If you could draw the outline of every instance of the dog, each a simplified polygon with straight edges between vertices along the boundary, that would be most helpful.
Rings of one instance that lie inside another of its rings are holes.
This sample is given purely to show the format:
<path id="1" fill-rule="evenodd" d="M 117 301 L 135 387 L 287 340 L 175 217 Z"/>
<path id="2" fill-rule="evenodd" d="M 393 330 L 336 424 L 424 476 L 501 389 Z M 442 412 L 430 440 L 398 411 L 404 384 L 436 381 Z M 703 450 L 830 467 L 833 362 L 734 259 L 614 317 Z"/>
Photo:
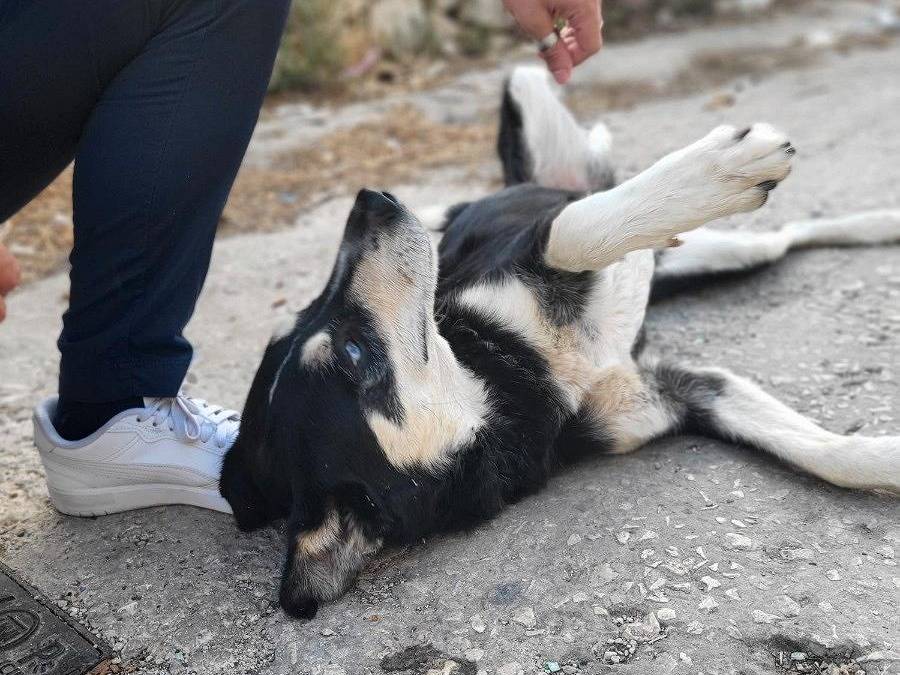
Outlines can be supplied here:
<path id="1" fill-rule="evenodd" d="M 762 123 L 745 129 L 722 126 L 614 188 L 606 127 L 583 130 L 558 98 L 542 70 L 519 67 L 507 80 L 501 105 L 498 146 L 506 187 L 488 197 L 449 208 L 437 252 L 423 224 L 390 193 L 361 190 L 349 215 L 333 271 L 323 291 L 288 328 L 272 338 L 250 389 L 237 442 L 224 459 L 221 488 L 241 529 L 252 530 L 286 517 L 287 550 L 280 595 L 281 606 L 293 617 L 312 618 L 320 604 L 341 597 L 370 556 L 385 546 L 410 544 L 432 534 L 472 528 L 545 485 L 555 470 L 587 456 L 628 453 L 661 436 L 688 432 L 756 447 L 837 486 L 900 492 L 900 437 L 847 437 L 828 432 L 768 395 L 753 383 L 724 369 L 660 362 L 645 352 L 642 327 L 650 297 L 669 294 L 707 278 L 768 265 L 796 247 L 872 244 L 900 241 L 900 211 L 875 212 L 843 219 L 797 222 L 768 233 L 716 231 L 700 227 L 714 219 L 759 208 L 790 171 L 795 152 L 785 135 Z"/>

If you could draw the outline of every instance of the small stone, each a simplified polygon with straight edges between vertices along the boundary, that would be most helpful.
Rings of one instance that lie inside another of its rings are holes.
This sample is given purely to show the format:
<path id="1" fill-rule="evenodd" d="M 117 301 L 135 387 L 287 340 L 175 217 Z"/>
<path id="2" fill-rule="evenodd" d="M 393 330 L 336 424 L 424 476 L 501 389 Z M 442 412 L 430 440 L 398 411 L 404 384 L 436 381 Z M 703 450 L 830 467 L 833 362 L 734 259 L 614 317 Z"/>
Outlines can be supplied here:
<path id="1" fill-rule="evenodd" d="M 878 549 L 879 554 L 883 556 L 886 559 L 893 559 L 895 555 L 894 549 L 890 545 L 885 545 Z"/>
<path id="2" fill-rule="evenodd" d="M 667 607 L 657 610 L 656 615 L 657 619 L 661 622 L 665 623 L 674 621 L 677 617 L 675 610 Z"/>
<path id="3" fill-rule="evenodd" d="M 670 546 L 665 549 L 668 554 L 672 557 L 677 557 L 680 555 L 678 547 L 674 546 Z"/>
<path id="4" fill-rule="evenodd" d="M 790 597 L 786 595 L 781 595 L 776 598 L 774 608 L 782 615 L 786 617 L 796 617 L 800 615 L 801 611 L 800 605 Z"/>
<path id="5" fill-rule="evenodd" d="M 616 534 L 616 539 L 620 544 L 624 545 L 629 541 L 631 534 L 627 531 L 623 531 Z"/>
<path id="6" fill-rule="evenodd" d="M 728 625 L 725 629 L 728 634 L 735 639 L 739 640 L 743 639 L 743 635 L 737 627 L 732 625 Z"/>
<path id="7" fill-rule="evenodd" d="M 580 535 L 576 533 L 577 534 L 573 534 L 568 538 L 567 543 L 568 546 L 572 546 L 576 545 L 581 542 L 582 539 Z"/>
<path id="8" fill-rule="evenodd" d="M 839 572 L 835 569 L 831 569 L 826 572 L 827 578 L 833 581 L 841 580 L 841 576 Z"/>
<path id="9" fill-rule="evenodd" d="M 658 636 L 660 632 L 660 625 L 654 613 L 649 613 L 644 617 L 642 621 L 637 621 L 626 625 L 623 632 L 624 636 L 639 643 L 647 642 Z"/>
<path id="10" fill-rule="evenodd" d="M 480 634 L 485 632 L 487 626 L 484 620 L 481 616 L 476 614 L 470 618 L 470 626 L 475 632 Z"/>
<path id="11" fill-rule="evenodd" d="M 646 540 L 658 538 L 658 534 L 656 532 L 647 530 L 640 538 L 640 541 L 644 541 Z"/>
<path id="12" fill-rule="evenodd" d="M 334 631 L 328 628 L 323 628 L 320 633 L 322 636 L 327 637 L 333 636 L 335 634 Z"/>
<path id="13" fill-rule="evenodd" d="M 682 652 L 680 652 L 679 657 L 679 659 L 687 665 L 692 665 L 692 660 L 686 653 Z"/>
<path id="14" fill-rule="evenodd" d="M 594 570 L 591 576 L 591 583 L 608 583 L 619 577 L 619 574 L 612 569 L 608 562 L 606 562 L 600 567 Z"/>
<path id="15" fill-rule="evenodd" d="M 577 592 L 572 595 L 572 602 L 578 604 L 576 603 L 581 603 L 586 602 L 591 598 L 587 593 L 581 592 Z"/>
<path id="16" fill-rule="evenodd" d="M 474 648 L 466 651 L 465 654 L 466 659 L 470 661 L 477 662 L 481 660 L 484 656 L 484 650 L 479 648 Z"/>
<path id="17" fill-rule="evenodd" d="M 802 652 L 792 652 L 790 655 L 791 660 L 800 662 L 805 661 L 807 657 L 806 653 Z"/>
<path id="18" fill-rule="evenodd" d="M 496 675 L 519 675 L 519 673 L 523 671 L 522 666 L 517 662 L 511 662 L 497 668 Z"/>
<path id="19" fill-rule="evenodd" d="M 686 626 L 686 630 L 689 634 L 698 635 L 703 634 L 703 625 L 697 621 L 693 621 Z"/>
<path id="20" fill-rule="evenodd" d="M 725 591 L 724 594 L 731 599 L 737 601 L 741 600 L 738 590 L 735 588 L 730 588 Z"/>
<path id="21" fill-rule="evenodd" d="M 699 603 L 698 608 L 704 612 L 711 613 L 717 611 L 719 606 L 716 600 L 710 596 L 707 596 Z"/>
<path id="22" fill-rule="evenodd" d="M 704 576 L 700 581 L 706 586 L 705 590 L 708 592 L 713 589 L 717 588 L 721 586 L 720 582 L 714 578 L 709 576 Z"/>
<path id="23" fill-rule="evenodd" d="M 516 612 L 512 617 L 512 621 L 521 625 L 528 629 L 533 629 L 536 625 L 536 618 L 534 610 L 532 607 L 523 607 Z"/>
<path id="24" fill-rule="evenodd" d="M 561 668 L 558 662 L 550 661 L 545 663 L 545 669 L 549 672 L 553 673 L 557 672 L 561 670 Z"/>
<path id="25" fill-rule="evenodd" d="M 727 533 L 724 535 L 728 546 L 734 549 L 745 550 L 751 549 L 753 544 L 752 540 L 747 536 L 737 533 Z"/>
<path id="26" fill-rule="evenodd" d="M 760 610 L 753 610 L 753 619 L 755 623 L 771 624 L 780 619 L 781 617 L 774 615 L 766 613 Z"/>

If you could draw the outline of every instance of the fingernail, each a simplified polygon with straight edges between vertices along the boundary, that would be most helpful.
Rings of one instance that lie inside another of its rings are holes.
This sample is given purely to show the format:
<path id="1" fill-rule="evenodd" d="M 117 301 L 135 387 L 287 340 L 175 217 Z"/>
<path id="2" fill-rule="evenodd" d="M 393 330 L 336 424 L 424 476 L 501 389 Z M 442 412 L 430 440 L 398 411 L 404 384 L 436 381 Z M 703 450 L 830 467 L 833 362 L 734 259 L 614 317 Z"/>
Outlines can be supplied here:
<path id="1" fill-rule="evenodd" d="M 556 70 L 552 72 L 552 73 L 556 81 L 560 84 L 564 84 L 568 81 L 569 77 L 569 71 L 565 70 Z"/>

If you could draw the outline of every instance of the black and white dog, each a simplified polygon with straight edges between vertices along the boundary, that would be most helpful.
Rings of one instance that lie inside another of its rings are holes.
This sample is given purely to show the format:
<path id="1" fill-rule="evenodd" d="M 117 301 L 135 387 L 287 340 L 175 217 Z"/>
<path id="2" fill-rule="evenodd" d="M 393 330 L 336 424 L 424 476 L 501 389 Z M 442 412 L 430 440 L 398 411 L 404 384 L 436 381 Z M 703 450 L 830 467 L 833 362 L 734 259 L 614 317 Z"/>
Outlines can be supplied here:
<path id="1" fill-rule="evenodd" d="M 290 330 L 272 338 L 248 396 L 239 438 L 225 459 L 220 487 L 242 529 L 254 529 L 286 516 L 288 548 L 281 591 L 281 605 L 295 617 L 313 617 L 320 602 L 336 599 L 346 590 L 368 558 L 383 546 L 415 542 L 430 534 L 472 527 L 541 487 L 558 467 L 588 454 L 629 452 L 660 436 L 688 431 L 757 447 L 838 486 L 900 492 L 900 438 L 843 437 L 826 431 L 727 370 L 657 362 L 643 353 L 642 328 L 651 288 L 662 293 L 689 278 L 765 265 L 799 246 L 870 244 L 900 240 L 900 212 L 871 213 L 845 219 L 793 223 L 771 233 L 738 233 L 697 229 L 716 218 L 759 208 L 790 171 L 794 150 L 786 137 L 765 123 L 741 130 L 724 126 L 613 188 L 605 127 L 584 131 L 557 99 L 542 70 L 518 68 L 507 83 L 502 109 L 498 147 L 508 187 L 488 197 L 449 209 L 437 255 L 422 223 L 390 194 L 361 190 L 350 213 L 333 272 L 322 294 L 298 315 Z"/>

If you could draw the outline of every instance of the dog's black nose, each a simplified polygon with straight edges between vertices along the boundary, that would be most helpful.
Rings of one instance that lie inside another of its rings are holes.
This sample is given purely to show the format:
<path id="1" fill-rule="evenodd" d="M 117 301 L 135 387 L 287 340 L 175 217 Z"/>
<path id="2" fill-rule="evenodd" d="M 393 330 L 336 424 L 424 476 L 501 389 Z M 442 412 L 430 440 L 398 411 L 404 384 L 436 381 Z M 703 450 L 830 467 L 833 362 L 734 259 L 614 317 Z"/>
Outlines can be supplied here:
<path id="1" fill-rule="evenodd" d="M 405 208 L 391 193 L 363 189 L 358 192 L 355 203 L 347 223 L 346 236 L 352 238 L 359 237 L 373 228 L 384 229 L 391 228 L 401 221 L 406 212 Z"/>

